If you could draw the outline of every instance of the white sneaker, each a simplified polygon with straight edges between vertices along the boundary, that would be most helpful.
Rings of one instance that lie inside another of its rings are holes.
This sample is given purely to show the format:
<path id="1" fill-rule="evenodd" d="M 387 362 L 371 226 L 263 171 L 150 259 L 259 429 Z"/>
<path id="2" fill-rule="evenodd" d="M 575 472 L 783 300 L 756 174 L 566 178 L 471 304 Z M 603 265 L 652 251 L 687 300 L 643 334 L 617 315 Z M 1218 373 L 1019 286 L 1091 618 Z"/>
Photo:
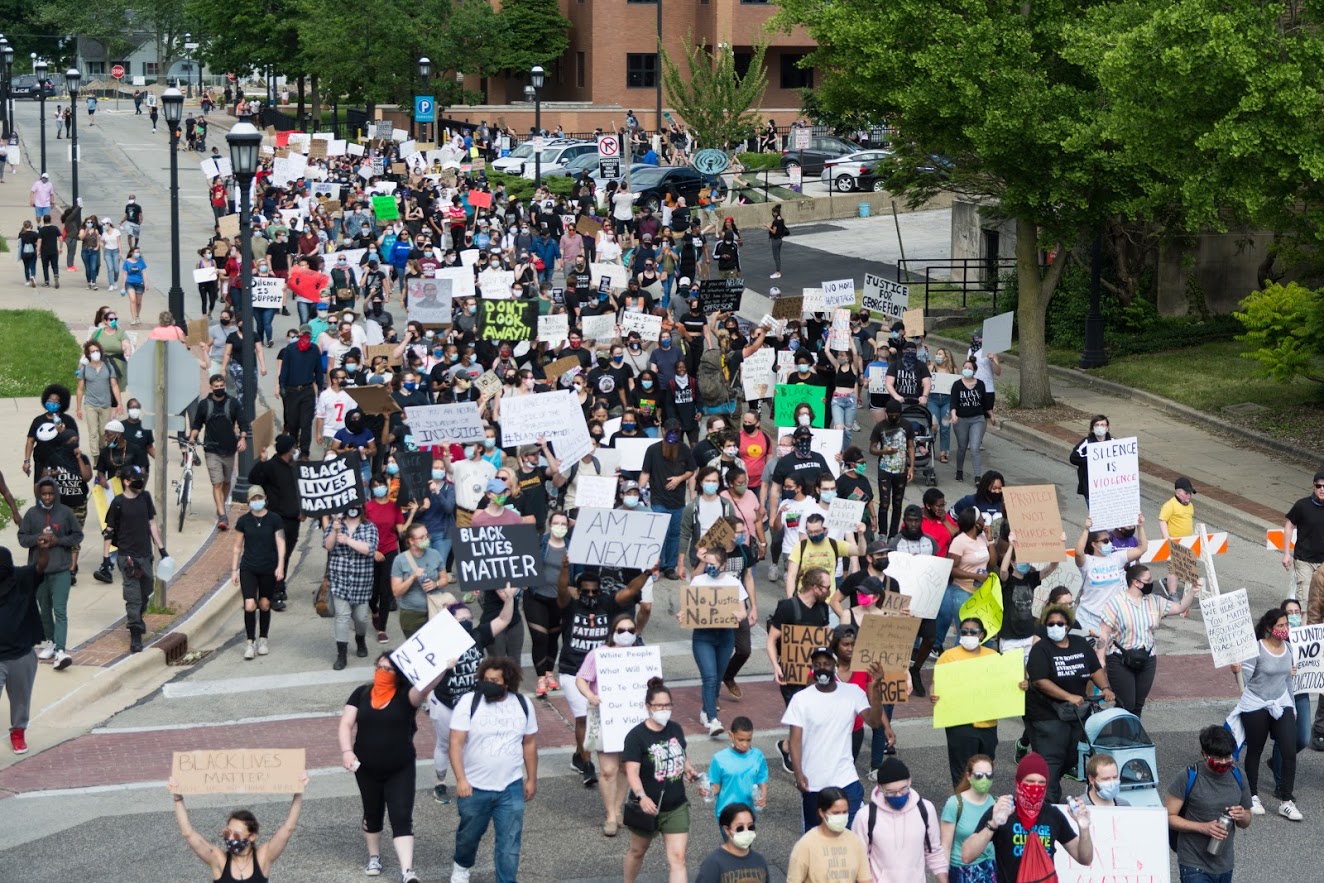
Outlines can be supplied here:
<path id="1" fill-rule="evenodd" d="M 72 657 L 62 650 L 54 652 L 54 669 L 61 672 L 71 666 L 73 661 Z"/>
<path id="2" fill-rule="evenodd" d="M 868 777 L 869 781 L 876 783 L 877 781 L 878 773 L 878 769 L 870 769 L 868 773 Z"/>
<path id="3" fill-rule="evenodd" d="M 1251 813 L 1254 815 L 1265 815 L 1265 810 L 1259 797 L 1257 795 L 1252 797 L 1252 802 Z"/>
<path id="4" fill-rule="evenodd" d="M 255 641 L 247 641 L 243 657 L 246 660 L 251 660 L 255 658 L 256 654 Z"/>
<path id="5" fill-rule="evenodd" d="M 723 734 L 724 728 L 719 719 L 713 718 L 707 722 L 707 727 L 710 737 L 717 737 Z"/>
<path id="6" fill-rule="evenodd" d="M 470 869 L 464 868 L 457 863 L 453 863 L 453 867 L 450 878 L 450 883 L 469 883 L 470 877 Z"/>
<path id="7" fill-rule="evenodd" d="M 379 876 L 382 871 L 382 863 L 379 855 L 371 855 L 365 868 L 365 875 L 370 876 Z"/>
<path id="8" fill-rule="evenodd" d="M 413 869 L 406 869 L 402 871 L 402 883 L 420 883 L 420 879 Z"/>
<path id="9" fill-rule="evenodd" d="M 44 642 L 40 645 L 42 649 L 37 654 L 38 659 L 44 661 L 49 661 L 55 656 L 55 652 L 53 642 Z"/>
<path id="10" fill-rule="evenodd" d="M 1304 818 L 1301 813 L 1296 807 L 1293 801 L 1288 800 L 1282 803 L 1279 808 L 1278 814 L 1292 821 L 1300 821 Z"/>
<path id="11" fill-rule="evenodd" d="M 258 656 L 264 656 L 269 654 L 269 646 L 268 639 L 264 637 L 259 637 L 256 643 L 256 651 Z"/>

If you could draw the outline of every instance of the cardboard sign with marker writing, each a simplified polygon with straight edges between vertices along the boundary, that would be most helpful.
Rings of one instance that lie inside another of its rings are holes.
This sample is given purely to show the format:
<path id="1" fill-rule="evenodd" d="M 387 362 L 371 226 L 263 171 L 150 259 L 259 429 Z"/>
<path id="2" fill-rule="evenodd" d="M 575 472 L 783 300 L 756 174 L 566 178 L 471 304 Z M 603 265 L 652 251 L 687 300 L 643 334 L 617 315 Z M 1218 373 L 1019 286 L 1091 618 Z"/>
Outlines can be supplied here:
<path id="1" fill-rule="evenodd" d="M 774 319 L 783 320 L 800 320 L 803 307 L 803 296 L 785 296 L 777 298 L 773 303 L 771 315 Z"/>
<path id="2" fill-rule="evenodd" d="M 1170 571 L 1180 581 L 1193 585 L 1199 580 L 1200 574 L 1197 560 L 1191 549 L 1181 544 L 1175 537 L 1169 540 L 1169 553 Z"/>
<path id="3" fill-rule="evenodd" d="M 719 517 L 699 541 L 698 546 L 706 550 L 725 550 L 727 542 L 734 541 L 735 532 L 725 518 Z"/>
<path id="4" fill-rule="evenodd" d="M 826 626 L 808 626 L 788 624 L 780 627 L 779 663 L 783 673 L 783 679 L 786 684 L 806 685 L 811 679 L 811 669 L 809 655 L 814 648 L 828 645 L 831 635 L 831 629 Z"/>
<path id="5" fill-rule="evenodd" d="M 745 614 L 745 607 L 739 596 L 739 586 L 690 586 L 683 587 L 680 602 L 680 625 L 685 628 L 720 628 L 731 629 L 738 628 L 741 619 Z"/>
<path id="6" fill-rule="evenodd" d="M 301 780 L 305 770 L 306 758 L 304 748 L 204 750 L 172 753 L 171 776 L 176 780 L 180 794 L 286 794 L 303 793 L 304 786 Z"/>
<path id="7" fill-rule="evenodd" d="M 925 332 L 924 313 L 924 309 L 908 309 L 903 313 L 904 335 L 906 338 L 923 337 Z"/>
<path id="8" fill-rule="evenodd" d="M 240 233 L 240 214 L 230 214 L 221 217 L 218 221 L 219 232 L 221 237 L 228 239 L 235 239 L 239 237 Z"/>
<path id="9" fill-rule="evenodd" d="M 190 346 L 205 345 L 209 342 L 209 329 L 207 319 L 188 320 L 188 330 L 185 343 Z"/>
<path id="10" fill-rule="evenodd" d="M 368 345 L 365 357 L 370 365 L 372 360 L 378 357 L 385 357 L 388 361 L 388 365 L 397 366 L 402 363 L 402 357 L 397 357 L 394 355 L 397 345 L 393 344 L 385 343 L 383 344 Z"/>
<path id="11" fill-rule="evenodd" d="M 874 604 L 864 607 L 851 608 L 857 623 L 861 614 L 868 615 L 872 614 L 902 616 L 910 616 L 910 603 L 911 599 L 909 595 L 888 591 L 876 597 Z"/>
<path id="12" fill-rule="evenodd" d="M 592 217 L 586 215 L 580 217 L 575 223 L 574 228 L 577 232 L 583 235 L 595 236 L 603 229 L 602 224 Z"/>
<path id="13" fill-rule="evenodd" d="M 544 372 L 549 385 L 557 385 L 559 378 L 568 371 L 583 367 L 577 355 L 568 355 L 544 367 Z"/>
<path id="14" fill-rule="evenodd" d="M 909 673 L 905 670 L 899 671 L 885 671 L 882 677 L 878 682 L 882 695 L 881 702 L 885 705 L 890 705 L 907 703 L 909 699 Z"/>
<path id="15" fill-rule="evenodd" d="M 867 671 L 873 663 L 880 663 L 886 672 L 905 671 L 910 667 L 911 653 L 920 622 L 917 618 L 901 616 L 866 615 L 860 623 L 852 663 L 852 671 Z"/>
<path id="16" fill-rule="evenodd" d="M 1016 535 L 1018 560 L 1024 562 L 1046 562 L 1061 561 L 1063 547 L 1062 526 L 1055 485 L 1005 486 L 1003 497 L 1011 527 Z"/>
<path id="17" fill-rule="evenodd" d="M 495 373 L 489 370 L 477 378 L 475 385 L 479 392 L 490 397 L 496 396 L 502 390 L 502 381 Z"/>

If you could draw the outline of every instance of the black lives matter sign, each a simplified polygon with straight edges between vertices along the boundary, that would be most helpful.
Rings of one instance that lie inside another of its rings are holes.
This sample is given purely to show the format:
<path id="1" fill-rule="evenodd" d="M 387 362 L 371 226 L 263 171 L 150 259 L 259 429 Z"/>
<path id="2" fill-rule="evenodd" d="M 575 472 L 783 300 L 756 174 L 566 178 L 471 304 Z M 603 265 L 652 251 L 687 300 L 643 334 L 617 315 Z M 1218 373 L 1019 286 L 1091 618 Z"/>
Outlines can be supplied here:
<path id="1" fill-rule="evenodd" d="M 459 584 L 462 591 L 480 591 L 504 588 L 508 583 L 517 588 L 528 588 L 542 584 L 542 561 L 539 536 L 535 526 L 530 524 L 488 526 L 456 527 L 454 549 Z"/>
<path id="2" fill-rule="evenodd" d="M 301 511 L 304 515 L 315 517 L 343 512 L 351 508 L 362 508 L 363 496 L 359 454 L 353 453 L 322 461 L 302 461 L 298 463 L 298 487 Z"/>

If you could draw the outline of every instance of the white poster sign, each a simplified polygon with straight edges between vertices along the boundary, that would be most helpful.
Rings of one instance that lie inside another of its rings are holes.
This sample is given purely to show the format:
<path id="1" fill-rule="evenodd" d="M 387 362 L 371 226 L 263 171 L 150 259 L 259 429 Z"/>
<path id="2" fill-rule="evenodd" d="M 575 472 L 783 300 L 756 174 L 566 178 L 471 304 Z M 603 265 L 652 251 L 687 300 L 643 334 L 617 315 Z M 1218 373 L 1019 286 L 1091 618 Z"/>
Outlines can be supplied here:
<path id="1" fill-rule="evenodd" d="M 741 368 L 743 389 L 747 401 L 772 398 L 776 382 L 774 367 L 777 352 L 769 346 L 763 346 L 743 362 Z"/>
<path id="2" fill-rule="evenodd" d="M 436 405 L 406 407 L 406 418 L 415 444 L 421 448 L 453 442 L 461 444 L 480 443 L 486 435 L 476 402 L 459 402 Z"/>
<path id="3" fill-rule="evenodd" d="M 489 269 L 481 271 L 478 277 L 477 284 L 485 300 L 498 299 L 509 299 L 513 296 L 511 290 L 514 280 L 514 271 Z"/>
<path id="4" fill-rule="evenodd" d="M 620 326 L 622 338 L 631 332 L 636 330 L 639 334 L 642 341 L 657 341 L 660 336 L 662 325 L 662 317 L 641 313 L 624 312 L 621 317 Z"/>
<path id="5" fill-rule="evenodd" d="M 660 513 L 600 508 L 592 509 L 581 507 L 571 539 L 568 554 L 571 563 L 635 569 L 649 569 L 658 561 L 671 517 L 666 513 Z"/>
<path id="6" fill-rule="evenodd" d="M 826 523 L 827 528 L 831 536 L 844 538 L 854 536 L 856 525 L 861 522 L 866 502 L 837 498 L 832 501 L 829 507 Z"/>
<path id="7" fill-rule="evenodd" d="M 1128 437 L 1086 445 L 1088 471 L 1089 513 L 1094 531 L 1109 530 L 1116 527 L 1135 525 L 1141 509 L 1140 494 L 1140 473 L 1137 437 Z"/>
<path id="8" fill-rule="evenodd" d="M 1230 593 L 1200 599 L 1200 607 L 1215 667 L 1222 667 L 1248 659 L 1258 654 L 1258 646 L 1248 602 L 1247 592 L 1244 588 Z"/>
<path id="9" fill-rule="evenodd" d="M 589 265 L 592 286 L 596 289 L 603 275 L 610 279 L 610 284 L 613 290 L 619 290 L 628 287 L 629 274 L 626 268 L 617 264 L 595 262 Z"/>
<path id="10" fill-rule="evenodd" d="M 994 354 L 1004 352 L 1011 348 L 1014 317 L 1014 311 L 1010 311 L 989 318 L 984 321 L 982 333 L 982 348 L 987 353 Z"/>
<path id="11" fill-rule="evenodd" d="M 1324 693 L 1324 625 L 1318 624 L 1291 628 L 1290 644 L 1293 650 L 1296 672 L 1293 683 L 1293 694 L 1304 693 Z"/>
<path id="12" fill-rule="evenodd" d="M 948 584 L 953 563 L 951 559 L 927 555 L 917 555 L 901 552 L 891 552 L 887 574 L 898 581 L 901 593 L 911 596 L 910 610 L 912 616 L 922 619 L 934 619 L 937 615 Z"/>
<path id="13" fill-rule="evenodd" d="M 610 314 L 599 316 L 582 316 L 581 321 L 582 336 L 584 340 L 603 341 L 609 340 L 616 336 L 616 323 L 615 316 Z"/>
<path id="14" fill-rule="evenodd" d="M 1090 812 L 1093 859 L 1089 867 L 1078 864 L 1065 849 L 1058 848 L 1053 857 L 1059 883 L 1171 883 L 1167 811 L 1160 807 L 1108 807 L 1090 806 Z M 1075 830 L 1079 830 L 1066 805 L 1057 806 Z"/>
<path id="15" fill-rule="evenodd" d="M 557 315 L 541 315 L 538 319 L 538 340 L 556 346 L 568 339 L 569 317 L 565 314 Z"/>
<path id="16" fill-rule="evenodd" d="M 841 279 L 822 282 L 821 287 L 824 305 L 829 308 L 846 307 L 854 307 L 856 300 L 854 279 Z"/>
<path id="17" fill-rule="evenodd" d="M 624 472 L 637 472 L 641 471 L 645 453 L 653 445 L 659 443 L 661 439 L 647 438 L 623 438 L 618 436 L 613 443 L 613 448 L 619 452 L 619 469 Z"/>
<path id="18" fill-rule="evenodd" d="M 945 372 L 931 374 L 931 392 L 934 394 L 945 394 L 950 395 L 955 383 L 960 379 L 960 375 Z"/>
<path id="19" fill-rule="evenodd" d="M 193 273 L 193 278 L 195 283 L 215 282 L 217 279 L 217 268 L 213 266 L 209 267 L 194 268 Z"/>
<path id="20" fill-rule="evenodd" d="M 529 395 L 504 397 L 500 401 L 501 444 L 506 447 L 537 443 L 539 436 L 556 443 L 565 453 L 564 459 L 569 459 L 578 445 L 591 443 L 582 409 L 567 389 Z"/>
<path id="21" fill-rule="evenodd" d="M 837 308 L 833 312 L 831 325 L 829 331 L 828 345 L 830 349 L 838 351 L 845 351 L 849 349 L 850 341 L 850 322 L 851 312 L 843 308 Z"/>
<path id="22" fill-rule="evenodd" d="M 600 648 L 595 651 L 603 744 L 603 749 L 608 752 L 621 752 L 626 734 L 647 717 L 644 699 L 648 682 L 652 677 L 662 677 L 661 647 L 655 645 L 640 647 Z"/>
<path id="23" fill-rule="evenodd" d="M 827 307 L 822 288 L 811 288 L 805 287 L 802 292 L 802 316 L 805 316 L 816 313 L 827 313 Z"/>
<path id="24" fill-rule="evenodd" d="M 474 275 L 471 268 L 460 266 L 458 267 L 439 267 L 434 272 L 434 278 L 439 282 L 448 281 L 450 286 L 450 295 L 453 303 L 455 299 L 470 298 L 475 297 L 476 293 Z"/>
<path id="25" fill-rule="evenodd" d="M 472 637 L 447 610 L 441 609 L 402 646 L 391 654 L 392 661 L 416 688 L 421 688 L 432 682 L 442 671 L 475 643 Z"/>
<path id="26" fill-rule="evenodd" d="M 599 476 L 586 474 L 582 472 L 578 475 L 575 502 L 577 507 L 583 508 L 606 509 L 613 509 L 616 504 L 616 491 L 618 484 L 618 479 L 613 475 Z"/>
<path id="27" fill-rule="evenodd" d="M 866 273 L 864 277 L 864 291 L 861 304 L 863 308 L 878 316 L 894 320 L 900 320 L 909 303 L 907 286 L 884 278 L 875 274 Z"/>
<path id="28" fill-rule="evenodd" d="M 265 308 L 273 308 L 278 309 L 282 306 L 285 281 L 277 277 L 253 277 L 251 281 L 252 285 L 252 305 L 254 309 Z"/>

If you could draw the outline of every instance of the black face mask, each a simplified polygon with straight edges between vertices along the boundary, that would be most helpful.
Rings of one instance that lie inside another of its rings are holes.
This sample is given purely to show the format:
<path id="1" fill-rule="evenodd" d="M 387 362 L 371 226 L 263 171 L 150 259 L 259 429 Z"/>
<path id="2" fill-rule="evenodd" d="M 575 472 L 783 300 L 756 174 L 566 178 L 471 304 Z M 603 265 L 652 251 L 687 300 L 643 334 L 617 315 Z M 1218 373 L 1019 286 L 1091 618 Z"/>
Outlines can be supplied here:
<path id="1" fill-rule="evenodd" d="M 880 572 L 885 571 L 888 565 L 888 557 L 877 557 L 872 559 L 871 560 L 871 564 L 874 569 Z"/>
<path id="2" fill-rule="evenodd" d="M 223 399 L 226 397 L 226 393 L 224 389 L 218 390 L 213 390 L 211 394 L 213 398 L 219 399 Z"/>
<path id="3" fill-rule="evenodd" d="M 482 696 L 486 701 L 491 702 L 499 701 L 505 698 L 508 689 L 503 685 L 490 681 L 484 680 L 479 683 L 479 690 Z"/>

